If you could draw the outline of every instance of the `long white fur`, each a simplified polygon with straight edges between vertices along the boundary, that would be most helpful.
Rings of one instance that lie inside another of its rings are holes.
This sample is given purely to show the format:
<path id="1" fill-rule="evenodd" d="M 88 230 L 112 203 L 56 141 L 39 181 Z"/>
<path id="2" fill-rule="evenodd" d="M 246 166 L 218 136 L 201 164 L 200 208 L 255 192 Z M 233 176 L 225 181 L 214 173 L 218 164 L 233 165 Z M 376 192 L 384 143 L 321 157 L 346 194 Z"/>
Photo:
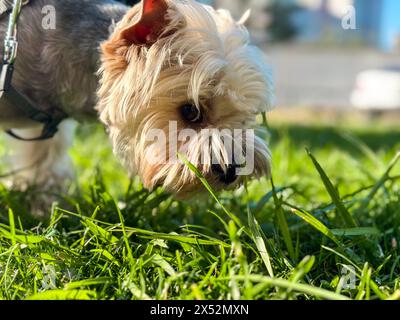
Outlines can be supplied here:
<path id="1" fill-rule="evenodd" d="M 108 127 L 115 152 L 132 174 L 139 174 L 149 189 L 159 184 L 176 193 L 186 193 L 195 192 L 199 188 L 193 173 L 181 163 L 166 164 L 155 168 L 149 165 L 144 155 L 149 155 L 149 149 L 153 152 L 156 147 L 147 141 L 146 136 L 150 129 L 157 128 L 168 131 L 168 122 L 175 119 L 179 122 L 177 111 L 179 105 L 191 100 L 200 108 L 205 108 L 210 120 L 207 127 L 219 129 L 251 128 L 255 126 L 256 115 L 268 110 L 273 106 L 273 88 L 270 71 L 265 62 L 261 50 L 249 44 L 249 35 L 242 23 L 235 21 L 227 10 L 215 10 L 211 7 L 189 0 L 181 1 L 169 0 L 168 26 L 164 34 L 174 34 L 162 38 L 149 48 L 132 45 L 125 53 L 127 64 L 124 69 L 118 70 L 118 62 L 108 58 L 103 58 L 103 66 L 100 71 L 101 77 L 98 109 L 100 113 L 100 118 Z M 210 171 L 211 163 L 200 163 L 200 156 L 205 148 L 209 148 L 208 154 L 224 152 L 221 139 L 212 139 L 210 146 L 200 137 L 186 147 L 188 160 L 201 168 L 203 173 L 217 189 L 223 186 L 214 179 Z M 264 142 L 258 138 L 255 145 L 256 175 L 269 174 L 270 164 L 270 153 Z M 138 19 L 140 8 L 136 8 L 115 27 L 114 36 Z M 176 133 L 185 128 L 185 124 L 181 123 Z M 223 155 L 220 164 L 225 167 Z"/>

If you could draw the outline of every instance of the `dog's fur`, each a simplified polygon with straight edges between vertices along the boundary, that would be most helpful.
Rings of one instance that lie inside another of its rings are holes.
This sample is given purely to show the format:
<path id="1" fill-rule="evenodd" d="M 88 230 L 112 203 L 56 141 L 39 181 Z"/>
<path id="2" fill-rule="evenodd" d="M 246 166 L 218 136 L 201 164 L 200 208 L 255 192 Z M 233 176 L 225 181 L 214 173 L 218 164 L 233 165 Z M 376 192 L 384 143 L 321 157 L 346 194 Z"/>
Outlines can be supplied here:
<path id="1" fill-rule="evenodd" d="M 204 121 L 200 128 L 229 129 L 245 129 L 254 127 L 257 114 L 266 111 L 272 104 L 272 85 L 269 71 L 258 49 L 250 45 L 248 32 L 241 22 L 235 22 L 227 10 L 216 10 L 191 0 L 165 0 L 166 7 L 161 9 L 162 17 L 144 19 L 157 26 L 157 33 L 143 40 L 136 40 L 133 28 L 142 21 L 146 13 L 140 5 L 130 8 L 108 0 L 35 0 L 23 9 L 19 25 L 19 49 L 14 78 L 14 86 L 46 110 L 56 106 L 78 121 L 96 118 L 98 113 L 102 122 L 106 125 L 116 154 L 131 173 L 139 175 L 148 189 L 161 185 L 176 195 L 187 195 L 202 190 L 192 172 L 180 162 L 155 165 L 148 162 L 148 157 L 158 147 L 145 139 L 150 129 L 158 128 L 167 131 L 169 121 L 174 120 L 178 122 L 178 132 L 188 127 L 200 129 L 185 122 L 179 117 L 179 106 L 191 101 L 204 111 Z M 42 142 L 11 142 L 19 151 L 13 164 L 26 169 L 23 173 L 27 181 L 42 184 L 59 184 L 72 173 L 66 154 L 73 130 L 67 121 L 54 139 Z M 187 159 L 197 165 L 216 190 L 225 187 L 213 174 L 210 163 L 200 163 L 200 156 L 206 147 L 206 153 L 219 153 L 223 147 L 221 139 L 213 139 L 211 145 L 206 145 L 198 138 L 185 147 Z M 4 128 L 22 128 L 18 133 L 24 136 L 34 136 L 40 129 L 17 113 L 13 107 L 0 100 L 0 125 Z M 254 149 L 255 155 L 255 176 L 269 173 L 269 151 L 264 142 L 257 138 Z M 41 25 L 43 16 L 41 9 L 47 5 L 54 5 L 57 14 L 56 30 L 44 30 Z M 2 16 L 0 31 L 3 35 L 7 20 Z M 118 21 L 111 35 L 109 27 Z M 221 166 L 225 169 L 227 164 L 221 159 Z M 99 77 L 101 82 L 96 98 Z"/>

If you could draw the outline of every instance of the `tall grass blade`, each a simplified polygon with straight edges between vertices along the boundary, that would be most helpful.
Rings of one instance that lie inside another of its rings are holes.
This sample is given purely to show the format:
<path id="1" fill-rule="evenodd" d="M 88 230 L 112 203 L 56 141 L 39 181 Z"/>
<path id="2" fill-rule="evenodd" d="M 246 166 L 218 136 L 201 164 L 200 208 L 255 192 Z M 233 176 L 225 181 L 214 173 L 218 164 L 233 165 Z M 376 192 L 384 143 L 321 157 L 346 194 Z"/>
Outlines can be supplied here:
<path id="1" fill-rule="evenodd" d="M 341 217 L 348 227 L 358 227 L 355 221 L 346 208 L 341 200 L 337 191 L 333 185 L 329 178 L 319 163 L 309 150 L 307 148 L 307 154 L 311 159 L 321 178 L 326 189 L 335 205 L 338 212 Z"/>

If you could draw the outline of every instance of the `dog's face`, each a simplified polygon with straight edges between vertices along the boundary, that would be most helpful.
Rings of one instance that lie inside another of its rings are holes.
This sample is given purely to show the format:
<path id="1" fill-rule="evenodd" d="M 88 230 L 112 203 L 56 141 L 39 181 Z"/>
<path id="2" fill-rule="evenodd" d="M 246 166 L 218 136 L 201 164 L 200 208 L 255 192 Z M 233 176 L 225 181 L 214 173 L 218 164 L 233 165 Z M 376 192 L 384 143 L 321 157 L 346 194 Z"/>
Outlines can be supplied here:
<path id="1" fill-rule="evenodd" d="M 250 129 L 255 128 L 257 115 L 271 107 L 272 89 L 269 72 L 258 49 L 249 45 L 249 36 L 242 23 L 235 22 L 227 11 L 214 9 L 191 0 L 145 0 L 132 9 L 116 27 L 110 39 L 102 45 L 102 63 L 98 110 L 102 121 L 106 124 L 116 153 L 130 173 L 139 175 L 145 186 L 150 189 L 161 186 L 180 197 L 186 197 L 201 191 L 203 187 L 194 174 L 177 156 L 177 152 L 197 167 L 212 186 L 217 190 L 238 185 L 245 175 L 260 176 L 268 174 L 270 169 L 270 154 L 265 142 L 256 136 L 252 136 Z"/>

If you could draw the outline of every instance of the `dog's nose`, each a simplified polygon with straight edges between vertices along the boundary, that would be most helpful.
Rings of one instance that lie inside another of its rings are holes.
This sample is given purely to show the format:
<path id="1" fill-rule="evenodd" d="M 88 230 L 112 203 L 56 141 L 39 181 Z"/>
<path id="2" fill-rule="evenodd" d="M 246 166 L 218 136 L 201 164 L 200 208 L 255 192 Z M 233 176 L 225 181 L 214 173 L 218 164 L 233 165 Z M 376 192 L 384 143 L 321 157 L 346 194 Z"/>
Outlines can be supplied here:
<path id="1" fill-rule="evenodd" d="M 233 183 L 237 180 L 238 175 L 237 177 L 236 169 L 239 167 L 235 164 L 232 164 L 228 165 L 225 172 L 222 167 L 218 164 L 214 164 L 213 166 L 212 164 L 212 169 L 213 173 L 219 176 L 219 180 L 223 183 L 227 185 L 229 185 Z"/>

